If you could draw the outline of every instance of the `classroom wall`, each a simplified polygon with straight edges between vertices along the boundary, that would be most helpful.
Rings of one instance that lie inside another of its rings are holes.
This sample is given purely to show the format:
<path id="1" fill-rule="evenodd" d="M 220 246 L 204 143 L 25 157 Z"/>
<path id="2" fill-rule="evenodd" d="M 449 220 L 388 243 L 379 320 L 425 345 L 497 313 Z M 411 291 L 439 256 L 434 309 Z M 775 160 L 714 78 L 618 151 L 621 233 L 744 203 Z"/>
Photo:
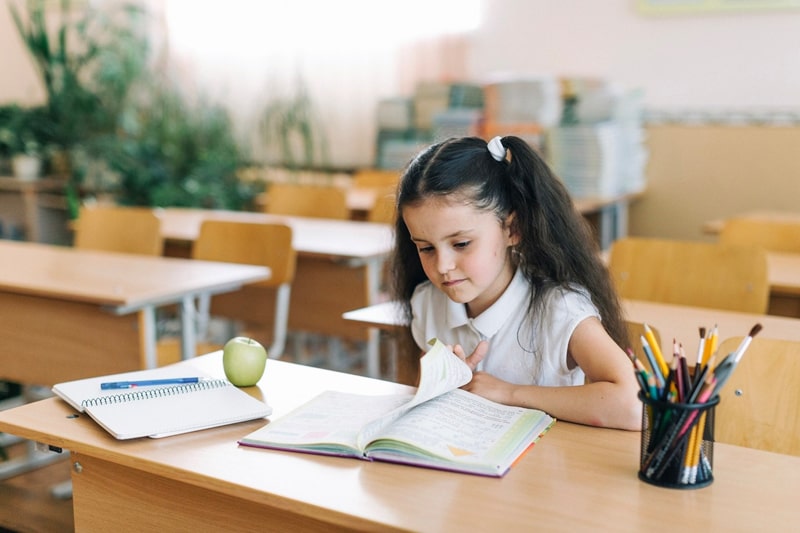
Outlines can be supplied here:
<path id="1" fill-rule="evenodd" d="M 728 217 L 750 210 L 771 210 L 800 211 L 800 158 L 796 155 L 800 146 L 800 127 L 665 124 L 647 126 L 647 142 L 650 152 L 647 170 L 648 186 L 645 194 L 630 207 L 630 232 L 635 235 L 685 239 L 714 240 L 715 236 L 703 233 L 702 228 L 705 221 Z"/>
<path id="2" fill-rule="evenodd" d="M 483 23 L 472 38 L 469 67 L 474 76 L 483 77 L 496 72 L 598 76 L 615 81 L 626 87 L 643 89 L 647 108 L 691 109 L 800 108 L 800 8 L 775 10 L 705 13 L 677 15 L 643 15 L 636 8 L 637 0 L 485 0 Z"/>
<path id="3" fill-rule="evenodd" d="M 500 72 L 602 77 L 643 91 L 645 109 L 669 112 L 677 123 L 648 126 L 648 192 L 632 206 L 630 221 L 632 234 L 705 239 L 700 229 L 705 220 L 749 209 L 797 209 L 799 164 L 795 156 L 800 127 L 743 125 L 727 126 L 712 123 L 688 124 L 696 120 L 698 110 L 719 115 L 781 110 L 800 112 L 800 9 L 660 16 L 646 16 L 635 10 L 636 0 L 485 0 L 484 23 L 466 41 L 467 70 L 475 81 Z M 0 102 L 17 101 L 31 105 L 44 98 L 31 64 L 16 34 L 5 4 L 0 9 L 0 66 L 4 74 L 0 86 Z"/>
<path id="4" fill-rule="evenodd" d="M 474 77 L 483 78 L 497 73 L 596 76 L 611 80 L 628 89 L 642 89 L 648 115 L 668 116 L 669 124 L 648 124 L 646 144 L 650 154 L 646 172 L 648 187 L 643 197 L 631 206 L 630 231 L 634 235 L 711 240 L 700 228 L 705 221 L 753 209 L 777 209 L 800 211 L 800 159 L 796 155 L 800 145 L 800 10 L 792 9 L 655 16 L 638 13 L 635 0 L 557 0 L 487 0 L 484 23 L 473 37 L 469 65 Z M 761 116 L 779 112 L 790 117 L 795 126 L 758 125 Z"/>

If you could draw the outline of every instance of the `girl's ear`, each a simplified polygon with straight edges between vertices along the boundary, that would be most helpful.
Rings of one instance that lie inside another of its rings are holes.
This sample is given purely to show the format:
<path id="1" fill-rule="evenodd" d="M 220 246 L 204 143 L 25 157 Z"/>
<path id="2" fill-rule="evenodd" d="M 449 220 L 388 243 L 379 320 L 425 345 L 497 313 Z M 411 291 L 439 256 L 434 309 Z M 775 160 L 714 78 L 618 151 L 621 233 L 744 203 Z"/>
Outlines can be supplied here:
<path id="1" fill-rule="evenodd" d="M 516 246 L 520 241 L 519 229 L 516 223 L 516 218 L 514 212 L 513 212 L 507 216 L 504 222 L 504 229 L 506 232 L 506 236 L 508 240 L 508 246 Z"/>

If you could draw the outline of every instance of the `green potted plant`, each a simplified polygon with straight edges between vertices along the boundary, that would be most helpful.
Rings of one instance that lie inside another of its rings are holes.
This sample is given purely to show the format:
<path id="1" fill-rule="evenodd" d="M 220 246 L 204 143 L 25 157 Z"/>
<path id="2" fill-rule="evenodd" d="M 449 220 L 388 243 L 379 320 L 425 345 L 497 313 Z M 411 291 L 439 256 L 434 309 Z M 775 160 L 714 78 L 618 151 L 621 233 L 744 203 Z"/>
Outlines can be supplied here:
<path id="1" fill-rule="evenodd" d="M 114 134 L 127 102 L 128 96 L 146 68 L 148 46 L 141 23 L 144 11 L 133 3 L 114 4 L 103 9 L 88 7 L 81 1 L 79 9 L 72 0 L 62 0 L 57 4 L 43 0 L 26 0 L 23 9 L 11 3 L 9 8 L 18 33 L 32 59 L 46 93 L 46 103 L 43 107 L 43 116 L 50 124 L 48 149 L 46 155 L 56 174 L 68 177 L 66 187 L 73 190 L 81 185 L 72 173 L 71 156 L 74 148 L 82 149 L 99 137 Z"/>
<path id="2" fill-rule="evenodd" d="M 7 116 L 8 120 L 7 125 L 2 135 L 11 159 L 11 165 L 14 176 L 20 179 L 28 180 L 37 178 L 41 174 L 43 159 L 52 140 L 52 124 L 49 119 L 46 109 L 42 107 L 24 108 L 17 106 L 10 106 Z"/>

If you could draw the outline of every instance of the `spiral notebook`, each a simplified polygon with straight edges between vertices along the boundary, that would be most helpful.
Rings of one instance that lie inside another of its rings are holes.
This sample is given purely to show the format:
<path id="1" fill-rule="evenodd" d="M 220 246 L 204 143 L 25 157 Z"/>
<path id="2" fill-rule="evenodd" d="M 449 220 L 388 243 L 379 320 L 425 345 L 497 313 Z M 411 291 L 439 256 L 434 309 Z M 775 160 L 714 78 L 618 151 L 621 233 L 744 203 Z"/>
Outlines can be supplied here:
<path id="1" fill-rule="evenodd" d="M 185 365 L 181 365 L 177 368 L 167 367 L 65 382 L 54 385 L 52 391 L 80 412 L 87 414 L 117 439 L 130 439 L 142 437 L 158 438 L 266 417 L 272 413 L 271 407 L 234 386 L 224 379 L 214 379 Z M 101 383 L 128 381 L 135 382 L 182 378 L 188 376 L 198 377 L 197 383 L 179 383 L 121 389 L 101 390 Z"/>

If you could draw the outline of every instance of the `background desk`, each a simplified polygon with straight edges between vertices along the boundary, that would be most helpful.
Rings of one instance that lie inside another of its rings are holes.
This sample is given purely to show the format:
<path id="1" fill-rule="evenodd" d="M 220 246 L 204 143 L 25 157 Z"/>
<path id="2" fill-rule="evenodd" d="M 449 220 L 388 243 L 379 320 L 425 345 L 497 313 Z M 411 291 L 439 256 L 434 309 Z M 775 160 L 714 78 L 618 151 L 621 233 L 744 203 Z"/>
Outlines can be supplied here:
<path id="1" fill-rule="evenodd" d="M 758 210 L 744 213 L 735 216 L 735 218 L 747 218 L 755 220 L 771 221 L 800 223 L 800 212 L 765 210 Z M 706 221 L 702 227 L 703 232 L 710 235 L 719 235 L 721 232 L 726 220 L 727 219 L 715 219 Z"/>
<path id="2" fill-rule="evenodd" d="M 761 323 L 763 328 L 759 336 L 779 339 L 800 341 L 800 319 L 769 315 L 762 315 L 634 300 L 622 300 L 622 306 L 626 319 L 637 322 L 647 323 L 659 331 L 663 354 L 672 354 L 672 338 L 682 342 L 688 354 L 695 353 L 699 337 L 699 327 L 710 328 L 718 324 L 721 340 L 731 337 L 745 336 L 756 323 Z M 394 336 L 395 352 L 400 356 L 398 362 L 398 380 L 404 383 L 414 383 L 418 370 L 416 357 L 419 350 L 414 344 L 409 331 L 400 317 L 395 302 L 384 302 L 373 306 L 349 311 L 343 315 L 345 319 L 387 331 Z"/>
<path id="3" fill-rule="evenodd" d="M 348 339 L 367 340 L 367 373 L 373 377 L 379 374 L 377 333 L 361 325 L 344 320 L 341 315 L 348 310 L 370 305 L 380 301 L 380 286 L 385 261 L 391 251 L 393 243 L 392 228 L 385 224 L 271 215 L 262 213 L 169 208 L 156 210 L 162 222 L 162 231 L 166 241 L 166 253 L 175 256 L 189 256 L 203 219 L 285 223 L 293 229 L 293 245 L 298 254 L 296 275 L 292 285 L 289 320 L 289 330 L 311 332 Z M 268 311 L 272 306 L 259 291 L 249 288 L 235 295 L 231 294 L 215 304 L 224 306 L 227 314 L 237 312 L 240 318 L 256 323 L 271 324 L 271 316 Z"/>
<path id="4" fill-rule="evenodd" d="M 59 399 L 53 398 L 0 413 L 0 429 L 72 451 L 75 522 L 77 531 L 102 529 L 141 530 L 309 531 L 330 530 L 496 531 L 565 529 L 594 531 L 611 527 L 616 531 L 690 530 L 779 530 L 793 527 L 800 516 L 795 500 L 800 489 L 800 458 L 717 444 L 714 455 L 714 482 L 710 487 L 689 491 L 658 488 L 637 480 L 640 433 L 592 428 L 559 421 L 502 480 L 399 465 L 238 447 L 236 441 L 265 423 L 257 421 L 156 440 L 116 441 L 87 417 L 66 418 L 74 411 Z M 400 385 L 278 361 L 269 361 L 264 379 L 250 392 L 263 395 L 274 408 L 273 420 L 327 388 L 370 394 L 391 393 L 407 389 Z M 178 364 L 200 365 L 211 373 L 221 374 L 220 352 Z"/>
<path id="5" fill-rule="evenodd" d="M 57 382 L 156 366 L 155 307 L 177 303 L 182 305 L 184 357 L 194 356 L 193 299 L 202 294 L 213 294 L 237 289 L 243 284 L 268 278 L 269 269 L 262 267 L 81 250 L 42 244 L 0 241 L 0 379 L 28 384 L 51 385 Z"/>

